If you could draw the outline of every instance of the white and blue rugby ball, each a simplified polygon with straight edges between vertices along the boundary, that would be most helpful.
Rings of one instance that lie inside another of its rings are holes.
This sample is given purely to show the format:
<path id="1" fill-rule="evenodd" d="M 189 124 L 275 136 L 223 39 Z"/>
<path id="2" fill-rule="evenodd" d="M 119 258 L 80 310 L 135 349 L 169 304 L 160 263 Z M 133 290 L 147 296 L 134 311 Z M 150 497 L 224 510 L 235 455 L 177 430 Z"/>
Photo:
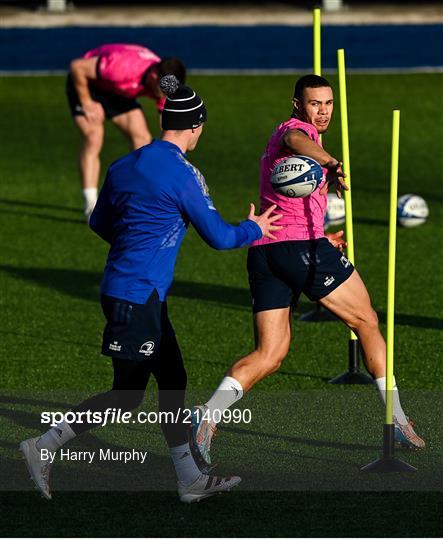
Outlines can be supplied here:
<path id="1" fill-rule="evenodd" d="M 425 223 L 429 215 L 429 210 L 426 201 L 420 196 L 413 194 L 407 194 L 398 198 L 397 207 L 397 217 L 398 223 L 404 227 L 411 228 Z"/>
<path id="2" fill-rule="evenodd" d="M 288 157 L 278 163 L 274 168 L 271 177 L 271 183 L 275 192 L 290 198 L 306 197 L 315 191 L 321 183 L 323 175 L 322 169 L 319 163 L 309 157 L 300 155 Z"/>
<path id="3" fill-rule="evenodd" d="M 324 225 L 325 229 L 331 226 L 337 226 L 343 224 L 345 221 L 345 202 L 343 198 L 339 199 L 335 193 L 328 193 L 327 198 L 327 209 L 325 215 Z"/>

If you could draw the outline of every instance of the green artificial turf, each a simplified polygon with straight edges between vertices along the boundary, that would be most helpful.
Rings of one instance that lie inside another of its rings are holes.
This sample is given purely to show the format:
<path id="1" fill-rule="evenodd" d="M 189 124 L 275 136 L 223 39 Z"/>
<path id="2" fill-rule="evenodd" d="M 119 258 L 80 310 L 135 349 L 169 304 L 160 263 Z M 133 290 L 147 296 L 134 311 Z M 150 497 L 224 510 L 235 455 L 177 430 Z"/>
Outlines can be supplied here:
<path id="1" fill-rule="evenodd" d="M 5 536 L 378 536 L 438 536 L 441 531 L 441 486 L 443 435 L 439 414 L 442 404 L 441 330 L 443 189 L 440 159 L 443 115 L 436 89 L 442 86 L 443 75 L 349 75 L 348 94 L 356 264 L 365 281 L 385 332 L 390 148 L 392 108 L 401 108 L 400 167 L 399 194 L 417 193 L 425 198 L 431 211 L 428 222 L 417 229 L 398 229 L 396 305 L 395 370 L 406 411 L 413 416 L 430 447 L 422 454 L 398 453 L 419 469 L 415 480 L 363 478 L 358 467 L 379 456 L 383 416 L 373 388 L 330 388 L 326 380 L 346 369 L 348 330 L 338 323 L 311 325 L 294 320 L 293 346 L 279 373 L 263 381 L 241 404 L 252 409 L 252 425 L 225 425 L 213 453 L 225 471 L 243 473 L 242 490 L 187 508 L 175 501 L 172 469 L 157 425 L 133 429 L 107 428 L 75 441 L 75 447 L 131 448 L 142 444 L 150 452 L 151 467 L 129 470 L 59 464 L 54 471 L 54 483 L 60 485 L 53 502 L 41 501 L 36 494 L 19 492 L 31 487 L 16 448 L 19 440 L 39 433 L 39 411 L 61 408 L 111 385 L 110 362 L 99 354 L 103 319 L 98 301 L 99 283 L 108 248 L 84 224 L 76 162 L 80 142 L 65 102 L 63 78 L 5 78 L 0 81 L 2 150 L 0 218 L 2 256 L 0 263 L 1 297 L 0 446 L 3 489 L 17 489 L 0 495 L 8 517 L 0 531 Z M 208 248 L 193 230 L 189 230 L 177 262 L 176 279 L 168 305 L 188 370 L 189 404 L 209 396 L 229 365 L 253 346 L 244 250 L 221 253 Z M 288 117 L 294 76 L 196 77 L 189 80 L 206 101 L 210 116 L 197 150 L 188 157 L 204 173 L 217 208 L 228 221 L 237 222 L 246 216 L 250 200 L 258 204 L 258 161 L 273 126 Z M 128 149 L 120 133 L 109 125 L 103 153 L 103 169 Z M 341 157 L 339 109 L 323 143 L 334 156 Z M 154 134 L 158 134 L 158 119 L 150 103 L 145 106 Z M 155 387 L 151 381 L 146 406 L 154 407 Z M 303 297 L 298 313 L 309 311 L 313 306 Z M 128 478 L 139 491 L 129 493 Z"/>

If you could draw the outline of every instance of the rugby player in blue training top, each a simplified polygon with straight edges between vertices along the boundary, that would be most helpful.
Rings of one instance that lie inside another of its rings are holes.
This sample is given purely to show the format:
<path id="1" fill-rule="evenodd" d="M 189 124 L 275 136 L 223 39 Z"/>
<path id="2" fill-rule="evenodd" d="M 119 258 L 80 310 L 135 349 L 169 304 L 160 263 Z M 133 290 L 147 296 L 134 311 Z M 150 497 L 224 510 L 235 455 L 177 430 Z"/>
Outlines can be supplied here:
<path id="1" fill-rule="evenodd" d="M 168 318 L 166 296 L 173 280 L 174 267 L 179 249 L 189 223 L 192 223 L 205 242 L 216 249 L 230 249 L 246 246 L 263 236 L 274 238 L 272 232 L 282 228 L 272 224 L 282 216 L 272 214 L 274 205 L 260 216 L 255 216 L 255 207 L 251 205 L 248 218 L 237 226 L 227 225 L 215 208 L 202 175 L 186 158 L 184 153 L 196 148 L 207 114 L 203 101 L 193 90 L 180 84 L 174 76 L 168 75 L 161 80 L 161 89 L 168 95 L 162 117 L 162 137 L 111 164 L 90 221 L 91 228 L 111 245 L 101 286 L 101 303 L 107 322 L 103 336 L 102 353 L 113 358 L 114 382 L 110 391 L 93 396 L 71 410 L 76 416 L 74 422 L 61 422 L 41 436 L 23 441 L 20 446 L 32 478 L 43 495 L 51 499 L 49 480 L 51 463 L 42 457 L 48 450 L 54 452 L 71 439 L 95 426 L 87 413 L 103 414 L 112 408 L 130 411 L 140 406 L 151 372 L 156 379 L 159 390 L 159 412 L 172 413 L 178 422 L 160 422 L 177 473 L 179 497 L 184 502 L 192 502 L 232 488 L 240 482 L 240 477 L 214 477 L 201 473 L 188 440 L 189 429 L 184 413 L 184 400 L 187 378 L 176 336 Z"/>

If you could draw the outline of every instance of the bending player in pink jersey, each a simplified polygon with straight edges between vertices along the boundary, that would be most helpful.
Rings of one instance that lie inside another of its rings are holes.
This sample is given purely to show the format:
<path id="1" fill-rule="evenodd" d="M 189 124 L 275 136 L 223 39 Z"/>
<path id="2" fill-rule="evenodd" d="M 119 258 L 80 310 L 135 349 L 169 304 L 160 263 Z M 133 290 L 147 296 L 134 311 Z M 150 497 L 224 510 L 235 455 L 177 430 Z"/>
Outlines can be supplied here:
<path id="1" fill-rule="evenodd" d="M 217 418 L 262 379 L 278 370 L 290 348 L 292 311 L 302 292 L 312 300 L 317 301 L 337 316 L 357 334 L 364 352 L 366 366 L 384 401 L 386 389 L 386 345 L 379 329 L 377 315 L 372 307 L 368 293 L 361 277 L 341 251 L 345 244 L 342 238 L 342 232 L 325 237 L 323 224 L 327 203 L 327 188 L 329 183 L 335 183 L 339 194 L 344 185 L 341 163 L 322 148 L 318 135 L 326 132 L 332 117 L 334 103 L 332 88 L 326 79 L 315 75 L 308 75 L 298 80 L 295 86 L 292 117 L 277 127 L 271 136 L 261 160 L 260 179 L 261 212 L 275 203 L 276 213 L 284 215 L 277 223 L 284 228 L 274 233 L 276 238 L 264 238 L 253 243 L 248 252 L 248 272 L 253 305 L 256 347 L 253 352 L 237 361 L 227 372 L 216 391 L 205 405 L 194 408 L 192 422 L 194 438 L 204 459 L 210 464 L 210 444 L 217 425 L 211 419 Z M 273 191 L 270 180 L 274 165 L 290 154 L 306 155 L 316 160 L 324 167 L 325 178 L 318 189 L 306 198 L 288 198 Z M 412 424 L 402 409 L 394 379 L 394 400 L 395 438 L 398 443 L 413 449 L 423 448 L 426 444 L 415 432 Z"/>
<path id="2" fill-rule="evenodd" d="M 100 169 L 100 153 L 103 145 L 105 118 L 111 120 L 128 138 L 134 150 L 151 142 L 152 138 L 140 104 L 135 98 L 143 96 L 153 99 L 159 112 L 163 110 L 165 99 L 159 87 L 159 81 L 165 74 L 174 74 L 183 84 L 186 73 L 184 65 L 176 58 L 162 59 L 147 48 L 138 45 L 124 44 L 105 44 L 85 53 L 82 58 L 75 59 L 71 63 L 67 81 L 67 94 L 72 116 L 82 135 L 83 141 L 79 160 L 80 172 L 85 202 L 85 214 L 88 220 L 96 203 Z"/>

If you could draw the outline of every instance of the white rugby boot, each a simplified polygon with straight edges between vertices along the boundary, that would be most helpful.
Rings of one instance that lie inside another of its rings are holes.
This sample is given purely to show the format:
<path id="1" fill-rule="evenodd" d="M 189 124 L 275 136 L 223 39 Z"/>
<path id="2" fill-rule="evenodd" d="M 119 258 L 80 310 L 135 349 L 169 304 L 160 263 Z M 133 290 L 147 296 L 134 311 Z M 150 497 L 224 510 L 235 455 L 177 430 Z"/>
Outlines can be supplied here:
<path id="1" fill-rule="evenodd" d="M 188 503 L 198 502 L 201 500 L 216 494 L 229 491 L 241 482 L 241 478 L 237 476 L 226 477 L 214 476 L 209 476 L 203 473 L 192 485 L 185 485 L 180 482 L 177 483 L 179 497 L 181 502 Z"/>
<path id="2" fill-rule="evenodd" d="M 49 482 L 49 476 L 52 465 L 49 459 L 45 460 L 42 460 L 40 450 L 36 448 L 36 443 L 41 437 L 36 437 L 21 442 L 19 448 L 23 455 L 31 478 L 34 482 L 37 488 L 41 493 L 44 498 L 48 499 L 52 498 Z"/>

